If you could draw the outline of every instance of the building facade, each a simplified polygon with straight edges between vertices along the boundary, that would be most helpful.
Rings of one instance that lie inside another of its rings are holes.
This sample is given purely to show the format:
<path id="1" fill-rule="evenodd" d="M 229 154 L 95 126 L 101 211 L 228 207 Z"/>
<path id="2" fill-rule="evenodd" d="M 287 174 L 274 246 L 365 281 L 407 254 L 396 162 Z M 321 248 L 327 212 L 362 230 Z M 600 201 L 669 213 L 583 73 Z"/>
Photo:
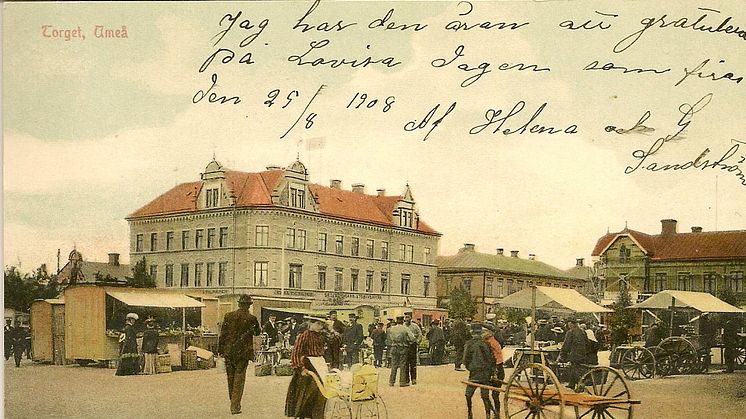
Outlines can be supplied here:
<path id="1" fill-rule="evenodd" d="M 730 231 L 703 232 L 701 227 L 692 227 L 691 232 L 678 233 L 676 220 L 664 218 L 660 235 L 651 235 L 626 228 L 618 233 L 608 233 L 599 239 L 592 253 L 598 267 L 599 289 L 604 290 L 604 303 L 610 303 L 615 300 L 621 287 L 627 287 L 633 301 L 640 301 L 657 292 L 667 289 L 706 292 L 716 295 L 724 288 L 729 288 L 742 303 L 746 298 L 744 291 L 744 273 L 746 269 L 746 230 Z"/>
<path id="2" fill-rule="evenodd" d="M 437 293 L 440 303 L 447 303 L 452 289 L 456 287 L 462 287 L 469 291 L 477 306 L 476 320 L 484 320 L 486 314 L 492 312 L 501 298 L 532 285 L 572 288 L 582 292 L 585 280 L 540 261 L 536 260 L 535 255 L 531 254 L 528 259 L 519 258 L 518 251 L 512 251 L 510 256 L 504 255 L 503 249 L 498 249 L 495 254 L 478 253 L 473 244 L 465 244 L 456 255 L 437 257 L 438 272 Z"/>
<path id="3" fill-rule="evenodd" d="M 352 190 L 341 190 L 341 181 L 333 179 L 328 187 L 309 182 L 307 170 L 300 161 L 295 161 L 287 168 L 270 167 L 258 174 L 226 170 L 214 159 L 206 168 L 199 181 L 178 185 L 127 217 L 130 228 L 130 260 L 144 258 L 158 287 L 194 288 L 213 293 L 248 293 L 256 295 L 310 299 L 317 305 L 364 303 L 379 306 L 408 304 L 434 307 L 436 302 L 434 281 L 437 271 L 435 263 L 440 234 L 420 219 L 416 204 L 408 184 L 402 196 L 387 196 L 381 188 L 376 195 L 367 195 L 363 184 L 352 184 Z"/>

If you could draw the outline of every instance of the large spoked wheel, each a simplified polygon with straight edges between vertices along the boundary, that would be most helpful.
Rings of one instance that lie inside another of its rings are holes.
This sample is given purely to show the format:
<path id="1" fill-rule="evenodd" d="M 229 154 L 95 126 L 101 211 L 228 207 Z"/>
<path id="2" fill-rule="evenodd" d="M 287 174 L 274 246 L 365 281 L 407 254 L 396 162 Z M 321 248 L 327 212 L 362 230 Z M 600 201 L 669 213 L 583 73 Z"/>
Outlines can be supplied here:
<path id="1" fill-rule="evenodd" d="M 645 378 L 652 378 L 655 372 L 656 366 L 656 362 L 654 354 L 649 349 L 642 347 L 637 347 L 628 349 L 621 358 L 619 367 L 627 378 L 635 380 Z"/>
<path id="2" fill-rule="evenodd" d="M 334 397 L 327 400 L 324 412 L 324 419 L 353 419 L 352 410 L 349 402 L 338 397 Z"/>
<path id="3" fill-rule="evenodd" d="M 596 366 L 581 377 L 580 382 L 584 384 L 586 394 L 608 398 L 615 399 L 619 401 L 618 403 L 610 403 L 600 404 L 593 406 L 575 406 L 576 418 L 601 419 L 609 418 L 612 419 L 631 419 L 633 405 L 627 401 L 631 400 L 631 394 L 627 383 L 621 372 L 616 369 L 604 366 Z"/>
<path id="4" fill-rule="evenodd" d="M 665 376 L 675 374 L 687 374 L 693 372 L 699 362 L 699 358 L 698 351 L 689 340 L 679 337 L 670 337 L 663 340 L 658 346 L 655 355 L 658 369 L 661 375 Z"/>
<path id="5" fill-rule="evenodd" d="M 740 347 L 735 349 L 735 361 L 736 365 L 738 365 L 742 366 L 746 365 L 746 348 L 742 347 Z"/>
<path id="6" fill-rule="evenodd" d="M 516 368 L 508 381 L 507 390 L 504 396 L 503 407 L 506 419 L 518 418 L 523 419 L 530 418 L 534 419 L 563 418 L 565 400 L 562 391 L 562 387 L 554 373 L 546 366 L 534 363 L 529 363 Z"/>
<path id="7" fill-rule="evenodd" d="M 374 399 L 363 401 L 354 402 L 353 405 L 354 417 L 357 419 L 388 419 L 387 410 L 385 404 L 380 396 L 376 396 Z"/>

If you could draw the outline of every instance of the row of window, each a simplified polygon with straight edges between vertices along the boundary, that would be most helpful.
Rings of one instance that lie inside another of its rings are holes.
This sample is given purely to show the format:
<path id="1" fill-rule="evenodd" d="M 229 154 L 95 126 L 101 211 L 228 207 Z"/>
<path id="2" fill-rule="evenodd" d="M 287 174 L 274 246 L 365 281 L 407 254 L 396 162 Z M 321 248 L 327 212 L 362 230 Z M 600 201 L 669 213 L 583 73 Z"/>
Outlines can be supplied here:
<path id="1" fill-rule="evenodd" d="M 228 246 L 228 227 L 220 227 L 216 228 L 198 229 L 194 230 L 194 238 L 193 245 L 190 237 L 191 231 L 187 230 L 181 231 L 181 241 L 180 250 L 209 248 L 223 248 Z M 149 251 L 167 250 L 176 250 L 175 235 L 175 231 L 169 231 L 165 233 L 165 245 L 163 249 L 160 249 L 158 244 L 159 240 L 159 233 L 155 232 L 150 233 Z M 140 252 L 144 251 L 144 234 L 136 234 L 135 252 Z"/>
<path id="2" fill-rule="evenodd" d="M 348 247 L 349 255 L 356 257 L 379 258 L 383 260 L 389 260 L 389 242 L 385 241 L 380 241 L 380 251 L 376 255 L 376 244 L 374 239 L 365 239 L 364 248 L 359 237 L 351 237 Z M 285 248 L 290 249 L 303 250 L 307 250 L 307 231 L 303 229 L 293 228 L 287 228 L 285 238 Z M 269 226 L 256 226 L 255 243 L 257 247 L 269 246 Z M 406 244 L 399 244 L 399 260 L 405 262 L 414 262 L 414 246 Z M 329 253 L 329 237 L 327 233 L 318 233 L 317 247 L 317 251 L 323 253 Z M 341 235 L 334 235 L 333 252 L 340 255 L 345 255 L 345 236 Z M 423 246 L 421 262 L 427 264 L 431 262 L 431 249 Z"/>
<path id="3" fill-rule="evenodd" d="M 389 272 L 383 271 L 376 275 L 375 271 L 369 270 L 362 272 L 358 269 L 349 269 L 349 291 L 355 292 L 378 293 L 390 293 Z M 333 284 L 327 284 L 327 266 L 318 266 L 314 285 L 316 290 L 327 290 L 328 285 L 333 285 L 332 290 L 343 291 L 344 277 L 344 269 L 340 267 L 333 268 Z M 254 262 L 254 286 L 263 287 L 268 286 L 269 270 L 269 261 Z M 300 289 L 304 288 L 303 265 L 299 264 L 289 264 L 288 277 L 288 287 Z M 406 295 L 410 294 L 411 275 L 402 273 L 399 292 Z M 429 296 L 431 283 L 429 275 L 423 275 L 423 296 Z M 306 289 L 311 288 L 306 285 Z"/>
<path id="4" fill-rule="evenodd" d="M 485 285 L 484 296 L 489 297 L 502 297 L 521 290 L 525 287 L 533 285 L 554 287 L 559 288 L 570 288 L 570 285 L 566 283 L 558 283 L 535 281 L 530 281 L 507 279 L 500 278 L 496 279 L 486 278 Z M 463 278 L 461 281 L 461 286 L 471 293 L 472 287 L 472 278 Z M 452 278 L 446 279 L 446 287 L 449 294 L 452 289 Z"/>
<path id="5" fill-rule="evenodd" d="M 215 285 L 215 280 L 217 280 L 217 286 L 225 286 L 227 273 L 228 262 L 203 262 L 192 264 L 186 263 L 180 263 L 180 271 L 179 286 L 183 288 L 190 287 L 210 287 Z M 166 287 L 175 287 L 174 276 L 174 264 L 165 264 L 164 283 Z M 154 280 L 158 280 L 158 265 L 150 265 L 150 275 Z"/>
<path id="6" fill-rule="evenodd" d="M 681 272 L 677 274 L 676 281 L 676 289 L 684 291 L 701 291 L 710 293 L 714 295 L 718 291 L 717 286 L 718 278 L 725 281 L 723 286 L 738 294 L 744 292 L 744 272 L 743 271 L 733 272 L 724 276 L 714 272 L 707 272 L 703 273 L 701 282 L 696 280 L 689 272 Z M 665 272 L 655 274 L 654 284 L 650 284 L 650 280 L 646 279 L 644 286 L 645 292 L 658 292 L 669 289 L 668 280 L 668 276 Z"/>

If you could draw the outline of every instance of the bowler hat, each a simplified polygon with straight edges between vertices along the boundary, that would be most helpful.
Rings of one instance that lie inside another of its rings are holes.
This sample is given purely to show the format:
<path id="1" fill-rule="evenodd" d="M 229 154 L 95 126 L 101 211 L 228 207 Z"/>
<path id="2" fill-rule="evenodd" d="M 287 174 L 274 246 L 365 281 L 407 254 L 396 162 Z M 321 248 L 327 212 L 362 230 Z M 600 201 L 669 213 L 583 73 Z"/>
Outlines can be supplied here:
<path id="1" fill-rule="evenodd" d="M 250 305 L 253 304 L 253 301 L 251 296 L 247 294 L 241 294 L 241 295 L 238 300 L 238 304 L 246 304 Z"/>
<path id="2" fill-rule="evenodd" d="M 128 313 L 126 316 L 127 319 L 139 320 L 139 316 L 135 313 Z"/>

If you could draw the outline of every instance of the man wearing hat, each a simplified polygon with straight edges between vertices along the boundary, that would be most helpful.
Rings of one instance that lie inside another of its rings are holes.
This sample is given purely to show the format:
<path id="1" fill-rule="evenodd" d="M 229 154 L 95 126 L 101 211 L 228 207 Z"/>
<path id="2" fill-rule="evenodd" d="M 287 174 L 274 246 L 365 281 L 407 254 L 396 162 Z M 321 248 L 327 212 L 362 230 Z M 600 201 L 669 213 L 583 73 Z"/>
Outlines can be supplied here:
<path id="1" fill-rule="evenodd" d="M 705 312 L 700 315 L 699 322 L 700 350 L 705 353 L 704 362 L 704 371 L 707 372 L 711 363 L 711 349 L 715 344 L 716 328 L 711 319 L 709 313 Z"/>
<path id="2" fill-rule="evenodd" d="M 389 329 L 387 339 L 387 345 L 391 353 L 391 371 L 389 379 L 389 385 L 394 386 L 396 379 L 397 371 L 401 369 L 399 381 L 401 387 L 409 386 L 409 377 L 407 369 L 407 356 L 410 345 L 415 341 L 415 337 L 411 329 L 404 324 L 404 316 L 398 316 L 396 319 L 396 324 Z"/>
<path id="3" fill-rule="evenodd" d="M 570 389 L 576 390 L 580 376 L 581 366 L 585 361 L 586 356 L 587 336 L 578 326 L 577 320 L 572 319 L 568 319 L 566 323 L 568 327 L 562 348 L 561 349 L 559 358 L 568 361 L 570 365 L 568 373 L 568 385 Z"/>
<path id="4" fill-rule="evenodd" d="M 241 412 L 241 402 L 244 387 L 246 370 L 250 360 L 254 360 L 253 337 L 261 334 L 261 328 L 256 317 L 249 313 L 249 309 L 253 302 L 251 296 L 243 293 L 238 300 L 238 310 L 227 313 L 224 318 L 220 333 L 218 344 L 218 354 L 224 356 L 227 376 L 231 414 L 237 414 Z"/>
<path id="5" fill-rule="evenodd" d="M 378 322 L 375 329 L 370 332 L 370 337 L 373 341 L 374 359 L 374 367 L 383 367 L 383 353 L 386 343 L 386 333 L 383 329 L 384 324 L 382 322 Z"/>
<path id="6" fill-rule="evenodd" d="M 417 385 L 417 368 L 419 344 L 422 338 L 422 331 L 420 327 L 416 322 L 412 322 L 412 312 L 407 312 L 404 317 L 406 326 L 409 327 L 413 334 L 415 339 L 408 347 L 406 371 L 408 371 L 410 381 L 412 385 Z"/>
<path id="7" fill-rule="evenodd" d="M 469 372 L 469 381 L 474 383 L 488 385 L 493 384 L 491 380 L 496 364 L 496 359 L 493 355 L 491 348 L 482 335 L 483 329 L 481 324 L 477 323 L 471 323 L 471 339 L 467 341 L 464 348 L 463 363 Z M 486 418 L 490 418 L 492 413 L 495 409 L 491 402 L 489 390 L 485 388 L 480 388 L 480 393 L 484 406 Z M 466 388 L 465 394 L 467 406 L 467 415 L 468 419 L 473 419 L 472 404 L 472 398 L 477 387 L 469 385 Z"/>
<path id="8" fill-rule="evenodd" d="M 329 322 L 331 322 L 331 328 L 332 334 L 327 343 L 327 349 L 324 357 L 332 369 L 339 369 L 341 366 L 341 352 L 342 342 L 345 326 L 337 317 L 337 311 L 332 309 L 329 313 Z"/>
<path id="9" fill-rule="evenodd" d="M 357 315 L 354 313 L 349 314 L 350 324 L 344 331 L 344 342 L 346 349 L 345 363 L 349 366 L 359 362 L 359 349 L 363 339 L 363 329 L 361 324 L 357 323 Z"/>
<path id="10" fill-rule="evenodd" d="M 140 369 L 140 360 L 137 346 L 136 333 L 134 326 L 139 317 L 136 313 L 127 313 L 125 320 L 125 325 L 124 330 L 119 339 L 121 345 L 120 352 L 120 361 L 116 373 L 117 376 L 128 375 L 134 375 L 139 373 Z"/>

